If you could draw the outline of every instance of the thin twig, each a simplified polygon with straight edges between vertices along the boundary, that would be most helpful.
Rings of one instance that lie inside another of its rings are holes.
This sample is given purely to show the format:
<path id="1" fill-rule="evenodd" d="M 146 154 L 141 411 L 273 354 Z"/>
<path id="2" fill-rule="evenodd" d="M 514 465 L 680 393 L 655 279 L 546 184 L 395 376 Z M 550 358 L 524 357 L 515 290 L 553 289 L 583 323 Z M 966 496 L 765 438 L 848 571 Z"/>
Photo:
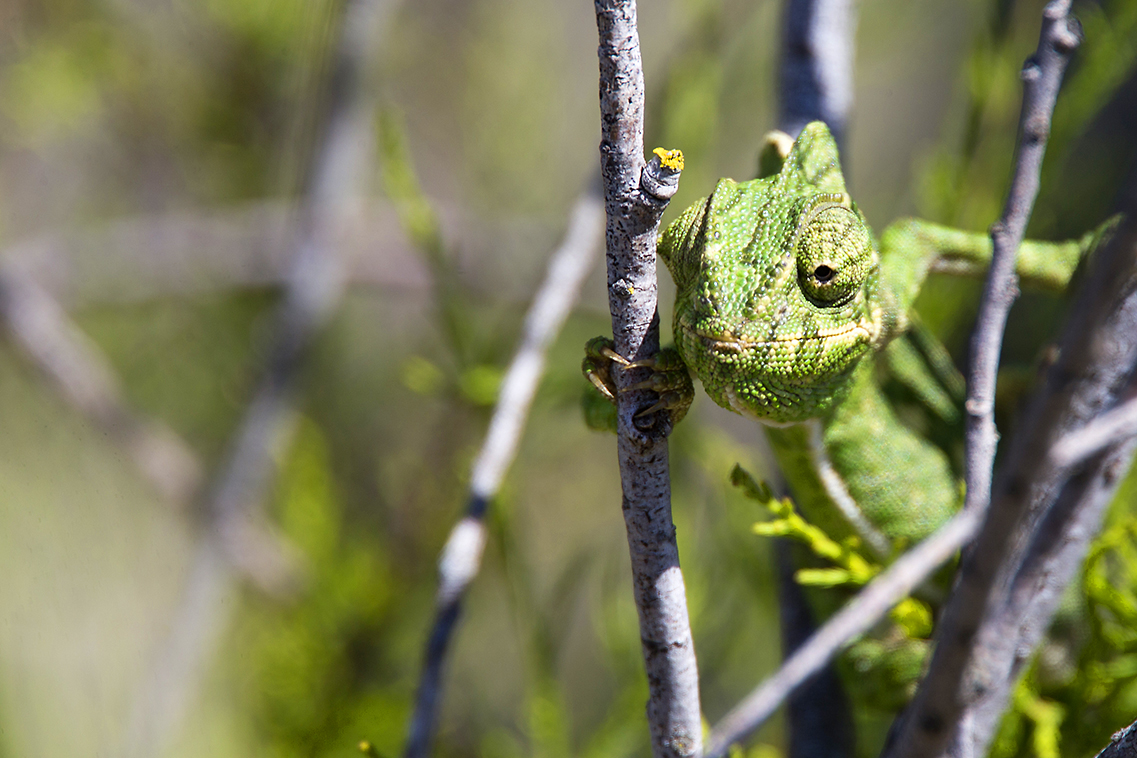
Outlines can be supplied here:
<path id="1" fill-rule="evenodd" d="M 670 421 L 657 412 L 638 419 L 635 414 L 654 403 L 653 393 L 628 387 L 646 378 L 646 369 L 617 372 L 617 444 L 634 587 L 649 688 L 648 719 L 655 758 L 684 758 L 701 754 L 701 721 L 697 670 L 671 511 L 666 435 Z M 596 0 L 595 5 L 599 38 L 601 133 L 600 155 L 607 216 L 608 293 L 616 352 L 630 360 L 648 359 L 659 351 L 655 246 L 659 219 L 678 182 L 678 172 L 667 172 L 655 158 L 652 171 L 645 171 L 643 151 L 644 88 L 634 2 L 630 0 Z"/>
<path id="2" fill-rule="evenodd" d="M 362 70 L 383 31 L 392 4 L 381 0 L 353 0 L 342 11 L 340 41 L 330 79 L 331 96 L 323 141 L 314 157 L 313 181 L 305 199 L 292 267 L 283 300 L 277 310 L 267 366 L 235 436 L 229 454 L 208 497 L 206 512 L 209 522 L 193 558 L 188 583 L 169 638 L 165 641 L 133 710 L 128 736 L 128 756 L 157 756 L 170 739 L 193 695 L 214 641 L 233 604 L 224 602 L 231 589 L 234 568 L 245 566 L 249 548 L 249 525 L 263 522 L 260 505 L 273 473 L 273 455 L 291 436 L 295 413 L 295 383 L 309 346 L 338 305 L 344 282 L 344 265 L 338 250 L 338 235 L 354 208 L 371 164 L 372 118 Z M 273 570 L 261 583 L 278 587 L 291 578 L 289 555 L 267 562 Z"/>
<path id="3" fill-rule="evenodd" d="M 994 417 L 994 396 L 999 358 L 1008 313 L 1017 295 L 1015 255 L 1022 241 L 1038 190 L 1040 171 L 1054 106 L 1065 69 L 1080 40 L 1075 24 L 1069 17 L 1070 0 L 1054 0 L 1045 7 L 1038 50 L 1026 63 L 1022 71 L 1024 90 L 1014 175 L 1002 216 L 991 228 L 993 252 L 981 299 L 971 346 L 971 358 L 968 377 L 965 475 L 967 492 L 964 508 L 983 509 L 990 500 L 992 471 L 997 439 Z"/>
<path id="4" fill-rule="evenodd" d="M 0 270 L 0 318 L 22 352 L 50 381 L 61 397 L 111 440 L 123 448 L 141 474 L 167 502 L 183 506 L 195 494 L 201 481 L 202 466 L 192 448 L 171 429 L 157 420 L 143 417 L 124 398 L 117 376 L 105 355 L 71 320 L 57 301 L 30 278 L 11 265 L 4 265 Z"/>
<path id="5" fill-rule="evenodd" d="M 979 523 L 977 513 L 961 512 L 934 534 L 897 560 L 875 579 L 840 611 L 829 619 L 810 639 L 790 656 L 776 673 L 746 697 L 711 729 L 705 758 L 720 758 L 727 754 L 731 745 L 742 741 L 770 718 L 795 689 L 825 666 L 852 640 L 869 629 L 895 605 L 907 596 L 972 537 Z"/>
<path id="6" fill-rule="evenodd" d="M 1137 434 L 1137 398 L 1134 398 L 1091 421 L 1083 427 L 1069 433 L 1058 441 L 1051 449 L 1050 458 L 1054 466 L 1065 467 L 1076 465 L 1106 448 L 1121 442 Z"/>
<path id="7" fill-rule="evenodd" d="M 572 211 L 564 240 L 551 258 L 545 278 L 525 318 L 520 343 L 506 373 L 485 439 L 472 470 L 470 492 L 466 513 L 451 532 L 439 559 L 439 585 L 436 597 L 436 613 L 426 648 L 405 752 L 406 758 L 425 758 L 429 753 L 435 727 L 444 659 L 457 622 L 466 589 L 479 570 L 486 537 L 485 514 L 515 456 L 534 395 L 544 371 L 547 352 L 579 295 L 581 285 L 592 267 L 601 242 L 603 229 L 603 209 L 597 190 L 592 187 L 579 198 Z"/>
<path id="8" fill-rule="evenodd" d="M 1015 296 L 1014 255 L 1021 240 L 1038 187 L 1038 177 L 1050 120 L 1063 72 L 1079 40 L 1076 24 L 1068 17 L 1070 0 L 1056 0 L 1045 7 L 1038 49 L 1023 69 L 1024 93 L 1015 172 L 1003 217 L 992 227 L 993 257 L 972 342 L 972 360 L 968 384 L 967 415 L 966 512 L 988 512 L 974 551 L 964 561 L 960 579 L 937 628 L 937 643 L 927 675 L 905 717 L 889 755 L 899 757 L 940 755 L 954 734 L 967 696 L 963 691 L 976 683 L 964 681 L 976 633 L 989 606 L 1000 564 L 1007 555 L 1026 497 L 988 509 L 991 496 L 991 475 L 996 443 L 993 415 L 995 377 L 1007 312 Z"/>

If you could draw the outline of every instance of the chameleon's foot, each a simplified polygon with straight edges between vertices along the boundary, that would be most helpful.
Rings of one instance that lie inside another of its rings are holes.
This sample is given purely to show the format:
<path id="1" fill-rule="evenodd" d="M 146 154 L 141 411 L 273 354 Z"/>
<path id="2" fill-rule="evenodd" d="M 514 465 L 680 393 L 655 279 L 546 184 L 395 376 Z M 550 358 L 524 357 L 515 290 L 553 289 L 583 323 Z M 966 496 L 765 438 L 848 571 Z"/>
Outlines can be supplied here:
<path id="1" fill-rule="evenodd" d="M 605 337 L 595 337 L 586 344 L 585 357 L 582 363 L 582 373 L 603 397 L 613 405 L 618 391 L 614 379 L 614 369 L 622 371 L 637 368 L 648 368 L 652 373 L 648 378 L 628 386 L 624 390 L 650 390 L 658 394 L 658 402 L 636 413 L 637 419 L 658 412 L 666 412 L 673 426 L 685 416 L 694 398 L 694 388 L 686 366 L 675 349 L 666 348 L 652 358 L 636 361 L 629 361 L 615 351 L 612 340 Z M 592 428 L 613 429 L 614 425 L 597 409 L 596 404 L 586 401 L 586 419 Z"/>

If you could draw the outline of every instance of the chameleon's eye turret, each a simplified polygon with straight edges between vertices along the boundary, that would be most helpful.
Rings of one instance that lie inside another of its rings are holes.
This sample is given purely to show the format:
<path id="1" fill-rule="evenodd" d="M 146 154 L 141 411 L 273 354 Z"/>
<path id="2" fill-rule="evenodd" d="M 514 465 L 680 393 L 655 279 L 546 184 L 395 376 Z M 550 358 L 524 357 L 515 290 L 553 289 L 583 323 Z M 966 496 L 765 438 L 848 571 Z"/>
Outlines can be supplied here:
<path id="1" fill-rule="evenodd" d="M 849 301 L 864 282 L 873 264 L 873 246 L 869 230 L 855 211 L 838 202 L 825 201 L 817 204 L 806 212 L 799 221 L 795 244 L 799 280 L 802 290 L 811 301 L 820 306 L 840 306 Z"/>

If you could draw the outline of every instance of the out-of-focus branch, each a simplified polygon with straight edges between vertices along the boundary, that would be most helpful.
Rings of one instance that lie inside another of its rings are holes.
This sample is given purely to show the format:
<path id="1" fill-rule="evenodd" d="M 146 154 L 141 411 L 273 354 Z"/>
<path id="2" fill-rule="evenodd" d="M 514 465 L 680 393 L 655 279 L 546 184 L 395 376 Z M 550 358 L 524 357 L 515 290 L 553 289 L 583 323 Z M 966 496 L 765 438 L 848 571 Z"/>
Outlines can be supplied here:
<path id="1" fill-rule="evenodd" d="M 671 512 L 665 414 L 653 413 L 639 419 L 636 414 L 654 403 L 653 393 L 629 388 L 646 378 L 646 369 L 617 372 L 617 444 L 634 587 L 649 688 L 648 719 L 655 758 L 685 758 L 701 754 L 701 722 L 697 669 Z M 679 171 L 662 167 L 657 157 L 645 171 L 643 137 L 644 84 L 636 21 L 636 6 L 633 0 L 596 0 L 595 5 L 599 39 L 601 133 L 600 155 L 607 221 L 606 235 L 609 302 L 616 352 L 632 361 L 653 357 L 659 351 L 655 246 L 658 224 L 664 208 L 677 187 Z"/>
<path id="2" fill-rule="evenodd" d="M 406 758 L 425 758 L 429 753 L 441 691 L 441 677 L 446 653 L 456 625 L 466 589 L 479 570 L 486 537 L 485 514 L 515 456 L 529 410 L 545 366 L 546 354 L 578 296 L 584 279 L 592 267 L 603 230 L 603 209 L 596 189 L 591 188 L 580 197 L 571 214 L 565 238 L 552 257 L 545 278 L 525 318 L 520 344 L 507 370 L 483 446 L 473 466 L 468 507 L 465 514 L 451 532 L 439 560 L 439 585 L 436 597 L 436 613 L 427 645 L 405 752 Z"/>
<path id="3" fill-rule="evenodd" d="M 853 639 L 869 629 L 895 605 L 907 596 L 974 535 L 980 519 L 976 513 L 964 512 L 956 516 L 933 535 L 894 562 L 840 611 L 829 619 L 809 640 L 790 655 L 778 672 L 747 696 L 711 730 L 705 758 L 720 758 L 728 753 L 731 745 L 742 741 L 771 717 L 797 687 L 821 670 Z"/>
<path id="4" fill-rule="evenodd" d="M 140 416 L 125 400 L 115 373 L 103 353 L 68 317 L 60 305 L 36 283 L 9 265 L 0 268 L 0 316 L 10 336 L 24 354 L 49 380 L 61 397 L 111 440 L 126 450 L 132 461 L 144 477 L 166 501 L 179 505 L 185 504 L 196 492 L 201 481 L 202 467 L 195 453 L 177 434 L 160 422 Z"/>
<path id="5" fill-rule="evenodd" d="M 853 97 L 853 59 L 856 13 L 852 0 L 792 0 L 786 4 L 780 78 L 780 129 L 791 135 L 797 135 L 806 124 L 815 120 L 825 121 L 840 146 L 844 146 L 844 132 Z"/>
<path id="6" fill-rule="evenodd" d="M 326 123 L 301 211 L 293 261 L 283 298 L 276 312 L 265 372 L 241 421 L 228 454 L 206 499 L 207 526 L 194 556 L 186 591 L 174 620 L 172 634 L 160 650 L 156 664 L 133 710 L 126 754 L 140 757 L 160 754 L 192 698 L 214 640 L 232 604 L 225 603 L 235 568 L 247 568 L 250 557 L 270 572 L 260 578 L 261 585 L 280 588 L 292 579 L 292 563 L 287 555 L 264 556 L 264 545 L 249 541 L 250 525 L 261 525 L 265 519 L 259 507 L 273 474 L 273 453 L 289 441 L 294 426 L 296 385 L 302 362 L 314 338 L 338 306 L 344 283 L 344 264 L 339 253 L 339 231 L 349 224 L 372 165 L 372 107 L 363 70 L 380 39 L 393 3 L 380 0 L 350 0 L 341 13 L 339 42 L 331 70 Z"/>
<path id="7" fill-rule="evenodd" d="M 853 717 L 849 701 L 834 666 L 829 662 L 795 688 L 787 688 L 785 718 L 788 735 L 787 758 L 848 758 L 854 755 L 855 741 Z M 778 573 L 778 597 L 783 659 L 788 658 L 812 638 L 818 628 L 804 588 L 797 581 L 795 575 L 798 567 L 792 555 L 792 545 L 785 538 L 776 540 L 775 556 Z"/>

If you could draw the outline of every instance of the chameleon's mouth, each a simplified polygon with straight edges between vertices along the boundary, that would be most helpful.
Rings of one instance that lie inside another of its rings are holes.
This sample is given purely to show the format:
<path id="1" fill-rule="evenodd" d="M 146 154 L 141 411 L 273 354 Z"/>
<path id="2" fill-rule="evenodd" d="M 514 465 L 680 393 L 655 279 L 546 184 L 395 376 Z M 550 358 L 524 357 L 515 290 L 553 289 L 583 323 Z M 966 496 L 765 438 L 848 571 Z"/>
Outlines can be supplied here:
<path id="1" fill-rule="evenodd" d="M 721 354 L 740 354 L 746 351 L 784 343 L 805 342 L 819 340 L 824 341 L 854 336 L 869 342 L 873 339 L 872 331 L 862 321 L 829 329 L 820 330 L 812 334 L 782 335 L 772 339 L 750 340 L 737 336 L 730 332 L 718 333 L 711 333 L 695 329 L 690 330 L 693 335 L 697 337 L 709 351 Z"/>

